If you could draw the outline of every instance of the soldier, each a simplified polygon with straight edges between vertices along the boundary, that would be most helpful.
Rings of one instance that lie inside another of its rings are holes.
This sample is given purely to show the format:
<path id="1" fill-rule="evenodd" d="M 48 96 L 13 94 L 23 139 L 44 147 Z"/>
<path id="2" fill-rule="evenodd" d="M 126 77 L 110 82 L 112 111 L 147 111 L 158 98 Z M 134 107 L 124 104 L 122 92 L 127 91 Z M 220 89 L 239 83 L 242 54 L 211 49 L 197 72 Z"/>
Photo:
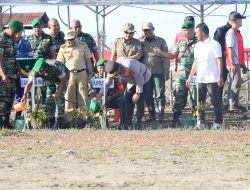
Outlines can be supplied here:
<path id="1" fill-rule="evenodd" d="M 63 128 L 65 123 L 64 118 L 64 109 L 65 105 L 64 102 L 64 98 L 67 80 L 67 68 L 61 63 L 57 61 L 53 60 L 46 60 L 43 58 L 39 58 L 36 62 L 33 68 L 33 72 L 29 77 L 28 83 L 27 83 L 25 87 L 23 96 L 21 101 L 26 101 L 28 95 L 30 91 L 31 87 L 33 83 L 33 76 L 37 77 L 41 77 L 45 80 L 46 84 L 46 104 L 45 111 L 48 117 L 49 121 L 49 128 L 55 129 L 60 127 Z"/>
<path id="2" fill-rule="evenodd" d="M 87 46 L 92 56 L 93 53 L 96 63 L 99 59 L 98 49 L 95 41 L 91 35 L 87 33 L 82 32 L 82 26 L 80 21 L 76 19 L 75 19 L 71 21 L 70 28 L 76 32 L 76 36 L 79 42 L 80 43 L 84 45 L 87 44 Z M 91 62 L 93 69 L 94 67 L 94 61 L 92 57 L 91 58 Z"/>
<path id="3" fill-rule="evenodd" d="M 175 100 L 174 105 L 172 110 L 173 112 L 173 123 L 172 127 L 174 128 L 180 126 L 180 123 L 179 118 L 182 113 L 182 111 L 185 107 L 187 102 L 188 92 L 189 91 L 187 87 L 186 86 L 186 81 L 191 71 L 193 62 L 194 60 L 194 47 L 197 41 L 194 31 L 194 23 L 191 21 L 186 21 L 182 26 L 182 32 L 185 36 L 178 41 L 175 47 L 172 52 L 173 53 L 164 52 L 157 48 L 154 49 L 156 53 L 167 58 L 172 59 L 179 57 L 179 60 L 177 68 L 177 73 L 175 81 Z M 196 102 L 194 96 L 193 98 L 191 98 L 192 102 L 192 106 L 193 110 L 195 110 Z M 191 97 L 194 94 L 190 94 Z"/>
<path id="4" fill-rule="evenodd" d="M 163 121 L 164 119 L 164 113 L 166 101 L 165 98 L 165 80 L 168 80 L 169 76 L 169 60 L 165 58 L 154 53 L 153 47 L 154 48 L 156 47 L 167 53 L 168 49 L 165 39 L 155 36 L 154 31 L 155 28 L 151 22 L 145 22 L 142 27 L 143 34 L 140 38 L 143 53 L 142 62 L 143 63 L 149 67 L 152 73 L 151 78 L 149 82 L 151 86 L 150 87 L 151 91 L 147 94 L 146 101 L 148 108 L 148 109 L 150 116 L 148 120 L 149 121 L 154 121 L 155 119 L 155 108 L 154 103 L 153 92 L 155 92 L 154 96 L 156 101 L 158 105 L 159 113 L 159 121 Z"/>
<path id="5" fill-rule="evenodd" d="M 16 81 L 16 62 L 15 58 L 16 54 L 16 41 L 17 35 L 22 32 L 23 28 L 23 24 L 20 22 L 15 20 L 11 20 L 8 24 L 8 28 L 0 33 L 0 90 L 0 128 L 4 127 L 5 128 L 10 128 L 10 122 L 9 122 L 11 110 L 15 95 Z"/>
<path id="6" fill-rule="evenodd" d="M 88 91 L 88 80 L 90 80 L 92 76 L 92 66 L 90 60 L 91 56 L 90 56 L 88 51 L 84 45 L 80 44 L 76 41 L 76 34 L 74 30 L 69 30 L 65 36 L 66 43 L 60 47 L 60 49 L 58 53 L 57 60 L 65 64 L 69 71 L 69 80 L 67 90 L 65 96 L 66 101 L 65 104 L 65 110 L 66 118 L 67 122 L 71 122 L 76 110 L 76 106 L 71 102 L 76 102 L 78 103 L 80 111 L 83 117 L 83 119 L 87 119 L 87 113 L 85 101 L 87 97 Z M 76 100 L 76 93 L 77 95 L 77 101 Z"/>
<path id="7" fill-rule="evenodd" d="M 50 35 L 52 39 L 52 43 L 55 47 L 56 45 L 56 54 L 57 54 L 60 48 L 60 46 L 64 44 L 65 43 L 64 36 L 65 36 L 63 32 L 61 31 L 60 30 L 60 26 L 58 21 L 56 20 L 58 19 L 53 18 L 48 21 L 48 26 L 50 30 Z"/>
<path id="8" fill-rule="evenodd" d="M 43 32 L 43 28 L 42 19 L 40 18 L 35 18 L 32 22 L 33 34 L 27 36 L 27 39 L 30 43 L 32 48 L 32 52 L 34 57 L 35 58 L 56 59 L 56 46 L 53 45 L 51 36 Z M 45 103 L 46 95 L 45 87 L 41 87 L 42 98 L 42 102 L 43 104 Z"/>
<path id="9" fill-rule="evenodd" d="M 32 22 L 33 34 L 27 36 L 27 40 L 30 42 L 32 48 L 33 54 L 34 57 L 36 58 L 55 59 L 56 59 L 56 46 L 53 46 L 51 36 L 43 32 L 42 18 L 35 18 Z"/>
<path id="10" fill-rule="evenodd" d="M 123 36 L 124 37 L 118 38 L 112 43 L 111 54 L 111 60 L 115 61 L 121 59 L 134 59 L 139 61 L 141 59 L 142 55 L 141 42 L 133 37 L 135 32 L 136 32 L 133 24 L 131 23 L 125 23 L 122 28 Z"/>

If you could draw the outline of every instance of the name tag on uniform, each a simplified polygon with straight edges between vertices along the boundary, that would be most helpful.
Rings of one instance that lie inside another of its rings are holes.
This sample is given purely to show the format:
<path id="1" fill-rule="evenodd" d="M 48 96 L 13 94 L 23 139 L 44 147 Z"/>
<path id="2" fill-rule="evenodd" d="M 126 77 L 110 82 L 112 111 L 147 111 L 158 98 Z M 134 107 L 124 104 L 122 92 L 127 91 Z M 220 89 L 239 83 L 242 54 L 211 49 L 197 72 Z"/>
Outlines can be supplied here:
<path id="1" fill-rule="evenodd" d="M 104 80 L 106 79 L 102 78 L 95 78 L 93 79 L 92 80 L 92 87 L 95 88 L 102 88 L 104 84 Z M 112 82 L 109 88 L 114 88 L 114 80 L 112 80 Z"/>
<path id="2" fill-rule="evenodd" d="M 39 87 L 44 86 L 43 79 L 41 77 L 37 77 L 35 81 L 35 87 Z M 30 78 L 21 78 L 21 87 L 25 87 L 29 79 Z"/>
<path id="3" fill-rule="evenodd" d="M 190 84 L 191 86 L 195 86 L 196 84 L 196 76 L 193 76 L 191 81 Z"/>

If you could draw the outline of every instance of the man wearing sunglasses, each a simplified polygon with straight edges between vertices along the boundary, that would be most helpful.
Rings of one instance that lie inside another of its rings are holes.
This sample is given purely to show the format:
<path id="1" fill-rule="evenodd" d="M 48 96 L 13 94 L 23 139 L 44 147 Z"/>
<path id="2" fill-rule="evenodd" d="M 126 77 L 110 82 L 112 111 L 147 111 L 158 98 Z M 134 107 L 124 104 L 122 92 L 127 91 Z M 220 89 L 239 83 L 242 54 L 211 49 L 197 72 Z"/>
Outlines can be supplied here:
<path id="1" fill-rule="evenodd" d="M 111 54 L 111 60 L 116 61 L 114 60 L 125 59 L 131 59 L 140 60 L 142 53 L 141 44 L 139 40 L 134 38 L 134 33 L 136 32 L 133 24 L 131 23 L 125 23 L 122 28 L 123 36 L 124 37 L 118 38 L 112 43 Z"/>

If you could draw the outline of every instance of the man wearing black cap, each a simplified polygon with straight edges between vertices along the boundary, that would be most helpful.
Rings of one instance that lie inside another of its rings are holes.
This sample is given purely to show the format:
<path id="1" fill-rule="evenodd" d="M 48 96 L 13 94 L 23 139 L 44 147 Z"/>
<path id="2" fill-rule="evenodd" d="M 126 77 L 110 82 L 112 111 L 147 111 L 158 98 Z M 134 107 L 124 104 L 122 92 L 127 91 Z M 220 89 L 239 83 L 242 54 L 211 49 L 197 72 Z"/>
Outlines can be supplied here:
<path id="1" fill-rule="evenodd" d="M 222 51 L 222 57 L 223 73 L 223 77 L 224 83 L 220 88 L 220 93 L 222 105 L 223 105 L 222 97 L 223 95 L 223 88 L 225 83 L 227 79 L 228 71 L 226 65 L 226 61 L 225 48 L 226 50 L 225 43 L 226 45 L 225 40 L 226 42 L 225 38 L 227 31 L 231 28 L 230 19 L 230 15 L 236 12 L 234 11 L 229 14 L 228 22 L 224 25 L 217 28 L 214 34 L 214 40 L 218 41 L 220 43 Z"/>
<path id="2" fill-rule="evenodd" d="M 228 75 L 229 80 L 228 97 L 229 106 L 228 110 L 231 112 L 238 111 L 244 111 L 247 110 L 243 107 L 239 105 L 239 91 L 241 87 L 241 68 L 246 68 L 245 64 L 244 55 L 244 50 L 243 39 L 239 30 L 240 27 L 242 27 L 242 19 L 245 19 L 246 17 L 237 12 L 235 12 L 230 15 L 229 19 L 232 26 L 232 27 L 226 34 L 226 54 L 227 54 L 226 58 L 227 68 L 229 72 L 229 77 Z"/>
<path id="3" fill-rule="evenodd" d="M 5 128 L 10 128 L 10 124 L 9 122 L 11 110 L 15 94 L 16 82 L 15 83 L 17 75 L 16 70 L 16 62 L 15 58 L 16 54 L 16 39 L 20 32 L 21 33 L 23 29 L 23 25 L 20 21 L 12 20 L 8 22 L 8 28 L 2 32 L 0 34 L 0 128 L 4 127 Z"/>
<path id="4" fill-rule="evenodd" d="M 147 85 L 149 80 L 151 76 L 151 71 L 142 63 L 138 61 L 131 59 L 124 59 L 116 62 L 112 61 L 108 61 L 106 64 L 105 69 L 108 75 L 105 81 L 105 95 L 104 93 L 104 89 L 101 89 L 99 93 L 99 97 L 104 94 L 106 97 L 107 90 L 112 82 L 112 79 L 119 77 L 123 80 L 127 82 L 127 86 L 125 92 L 125 101 L 124 105 L 125 115 L 125 124 L 124 129 L 128 129 L 132 126 L 132 122 L 133 114 L 135 103 L 137 104 L 137 111 L 136 115 L 137 119 L 135 127 L 137 129 L 142 129 L 142 125 L 141 121 L 144 114 L 144 102 L 145 94 L 147 94 L 149 89 Z"/>

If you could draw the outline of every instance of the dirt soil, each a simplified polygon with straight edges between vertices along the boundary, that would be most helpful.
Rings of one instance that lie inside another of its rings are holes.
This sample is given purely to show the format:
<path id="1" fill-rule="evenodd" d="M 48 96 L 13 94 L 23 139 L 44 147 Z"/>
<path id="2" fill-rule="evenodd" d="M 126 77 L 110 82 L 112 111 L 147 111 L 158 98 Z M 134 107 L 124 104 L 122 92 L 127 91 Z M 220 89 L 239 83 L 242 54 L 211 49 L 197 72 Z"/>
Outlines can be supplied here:
<path id="1" fill-rule="evenodd" d="M 250 130 L 241 131 L 237 130 L 223 130 L 217 131 L 207 130 L 203 131 L 162 129 L 162 130 L 129 131 L 101 130 L 86 129 L 80 130 L 72 129 L 55 131 L 43 130 L 34 130 L 7 136 L 0 135 L 0 190 L 45 190 L 49 189 L 56 190 L 73 189 L 100 190 L 164 190 L 168 189 L 175 190 L 234 190 L 238 189 L 243 190 L 250 190 Z"/>

